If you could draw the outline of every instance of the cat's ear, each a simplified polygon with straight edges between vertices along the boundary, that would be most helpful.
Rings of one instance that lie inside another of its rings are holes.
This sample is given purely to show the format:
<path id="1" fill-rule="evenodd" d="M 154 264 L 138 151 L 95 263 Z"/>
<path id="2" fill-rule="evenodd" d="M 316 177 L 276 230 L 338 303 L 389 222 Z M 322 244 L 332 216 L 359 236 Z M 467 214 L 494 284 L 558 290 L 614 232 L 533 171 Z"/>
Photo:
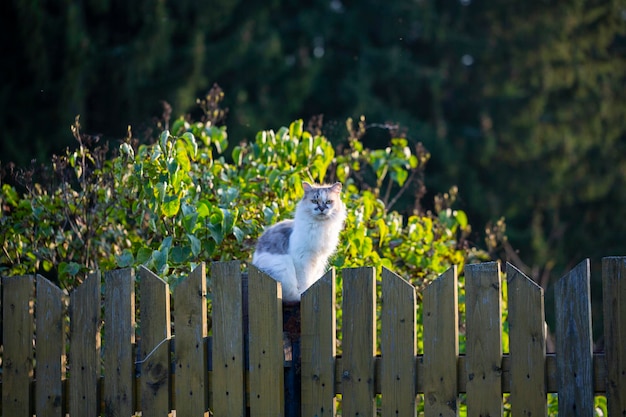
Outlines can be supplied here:
<path id="1" fill-rule="evenodd" d="M 303 181 L 302 184 L 303 190 L 304 188 L 305 193 L 307 193 L 313 190 L 313 186 L 309 183 L 305 181 Z"/>
<path id="2" fill-rule="evenodd" d="M 331 187 L 331 191 L 338 193 L 342 190 L 342 184 L 339 182 L 335 182 Z"/>

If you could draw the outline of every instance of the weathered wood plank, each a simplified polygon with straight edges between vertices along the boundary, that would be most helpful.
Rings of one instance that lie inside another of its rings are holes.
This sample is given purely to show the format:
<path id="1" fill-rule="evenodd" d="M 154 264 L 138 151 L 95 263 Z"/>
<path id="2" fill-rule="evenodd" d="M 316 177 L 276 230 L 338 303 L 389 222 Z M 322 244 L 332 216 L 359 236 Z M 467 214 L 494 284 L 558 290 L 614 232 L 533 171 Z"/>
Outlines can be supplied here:
<path id="1" fill-rule="evenodd" d="M 38 275 L 36 279 L 36 326 L 37 330 L 36 349 L 37 356 L 36 381 L 36 417 L 62 416 L 62 380 L 65 370 L 64 310 L 64 292 L 44 277 Z"/>
<path id="2" fill-rule="evenodd" d="M 98 381 L 100 377 L 100 337 L 101 315 L 101 276 L 99 271 L 89 275 L 83 283 L 70 294 L 70 346 L 69 367 L 70 372 L 69 385 L 69 411 L 71 416 L 94 416 L 99 415 L 98 393 Z"/>
<path id="3" fill-rule="evenodd" d="M 133 382 L 134 374 L 133 351 L 135 318 L 134 269 L 122 269 L 105 272 L 104 326 L 105 334 L 103 361 L 104 359 L 104 385 L 103 390 L 104 408 L 103 412 L 104 416 L 126 417 L 134 413 L 133 394 Z"/>
<path id="4" fill-rule="evenodd" d="M 594 393 L 602 395 L 606 392 L 605 387 L 605 379 L 607 374 L 604 353 L 594 353 Z M 557 375 L 556 354 L 546 354 L 547 393 L 557 393 L 558 389 L 557 382 Z M 467 356 L 461 353 L 458 358 L 457 373 L 457 381 L 458 393 L 462 394 L 466 392 L 468 378 L 466 368 Z M 424 364 L 425 357 L 422 355 L 418 355 L 417 360 L 417 393 L 427 393 L 429 388 L 425 382 L 425 378 L 426 368 Z M 510 379 L 511 361 L 509 355 L 503 355 L 502 362 L 502 393 L 510 393 Z M 340 395 L 343 394 L 342 372 L 343 366 L 343 358 L 339 354 L 336 358 L 335 369 L 335 393 Z M 381 358 L 376 356 L 375 361 L 376 382 L 375 385 L 375 393 L 380 395 L 381 391 L 380 380 L 381 382 Z"/>
<path id="5" fill-rule="evenodd" d="M 203 263 L 195 268 L 188 277 L 178 284 L 174 291 L 174 299 L 175 350 L 175 386 L 176 400 L 174 406 L 177 416 L 207 416 L 207 393 L 208 386 L 207 381 L 208 373 L 204 339 L 207 335 L 207 309 L 205 264 Z"/>
<path id="6" fill-rule="evenodd" d="M 376 414 L 374 393 L 375 389 L 375 374 L 376 324 L 375 320 L 376 308 L 376 301 L 375 272 L 373 267 L 343 269 L 343 359 L 344 357 L 342 374 L 343 396 L 342 407 L 344 416 L 372 417 Z"/>
<path id="7" fill-rule="evenodd" d="M 511 402 L 511 408 L 513 415 L 526 416 L 547 416 L 545 363 L 546 349 L 545 316 L 543 290 L 512 265 L 507 263 L 509 341 L 511 364 L 510 376 Z"/>
<path id="8" fill-rule="evenodd" d="M 604 329 L 607 370 L 606 386 L 609 415 L 626 415 L 626 257 L 607 257 L 602 260 L 603 282 Z"/>
<path id="9" fill-rule="evenodd" d="M 171 387 L 170 374 L 170 349 L 171 329 L 169 284 L 141 265 L 139 269 L 140 313 L 140 327 L 141 337 L 139 345 L 138 366 L 141 377 L 139 388 L 142 414 L 148 416 L 170 416 L 170 410 L 169 396 Z"/>
<path id="10" fill-rule="evenodd" d="M 423 295 L 424 356 L 422 361 L 424 369 L 423 375 L 424 409 L 425 417 L 449 417 L 458 415 L 458 408 L 457 363 L 459 354 L 458 341 L 458 291 L 456 267 L 452 267 L 434 281 L 424 290 Z"/>
<path id="11" fill-rule="evenodd" d="M 214 416 L 235 417 L 245 417 L 246 409 L 244 338 L 243 331 L 243 305 L 241 265 L 239 261 L 232 262 L 217 262 L 212 264 L 211 269 L 213 288 L 213 319 L 212 323 L 213 339 L 212 361 L 213 365 L 212 382 L 212 404 L 211 408 Z"/>
<path id="12" fill-rule="evenodd" d="M 251 417 L 284 417 L 284 374 L 283 369 L 284 359 L 283 355 L 282 304 L 282 289 L 279 283 L 253 266 L 250 266 L 249 272 L 248 289 L 250 295 L 248 304 L 249 318 L 249 359 L 250 411 Z"/>
<path id="13" fill-rule="evenodd" d="M 383 267 L 382 276 L 381 348 L 382 358 L 381 369 L 382 417 L 416 416 L 416 346 L 416 299 L 415 288 L 409 282 L 387 269 Z"/>
<path id="14" fill-rule="evenodd" d="M 326 274 L 303 294 L 301 305 L 301 329 L 302 399 L 302 416 L 334 417 L 336 412 L 336 402 L 334 385 L 336 350 L 336 303 L 335 299 L 336 285 L 334 268 Z"/>
<path id="15" fill-rule="evenodd" d="M 590 281 L 590 271 L 589 260 L 585 260 L 557 282 L 555 288 L 557 368 L 559 407 L 559 416 L 563 417 L 574 416 L 593 416 L 594 401 L 593 394 L 593 356 Z"/>
<path id="16" fill-rule="evenodd" d="M 32 349 L 34 327 L 33 302 L 34 276 L 20 276 L 16 277 L 3 278 L 3 341 L 2 408 L 2 416 L 24 417 L 32 415 L 30 396 L 30 382 L 33 377 L 33 347 Z"/>
<path id="17" fill-rule="evenodd" d="M 498 263 L 492 262 L 479 264 L 467 265 L 465 269 L 466 283 L 466 323 L 467 337 L 466 342 L 467 359 L 466 363 L 467 373 L 467 402 L 468 416 L 503 416 L 501 379 L 502 371 L 501 311 L 501 281 Z"/>

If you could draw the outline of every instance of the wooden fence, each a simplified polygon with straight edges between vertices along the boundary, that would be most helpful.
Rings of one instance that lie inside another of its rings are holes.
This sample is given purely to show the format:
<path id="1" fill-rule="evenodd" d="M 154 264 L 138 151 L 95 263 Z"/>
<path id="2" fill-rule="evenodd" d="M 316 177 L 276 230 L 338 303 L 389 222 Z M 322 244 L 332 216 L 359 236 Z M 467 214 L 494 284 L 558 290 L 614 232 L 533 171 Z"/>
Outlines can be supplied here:
<path id="1" fill-rule="evenodd" d="M 503 353 L 501 274 L 498 263 L 467 265 L 465 271 L 465 352 L 459 353 L 459 302 L 456 269 L 446 272 L 423 291 L 423 304 L 417 305 L 415 288 L 393 273 L 384 269 L 378 285 L 373 268 L 343 269 L 343 285 L 340 352 L 338 356 L 335 273 L 331 271 L 306 292 L 300 305 L 301 338 L 290 341 L 301 350 L 300 361 L 286 355 L 280 285 L 252 267 L 249 272 L 246 304 L 239 262 L 211 264 L 212 315 L 207 315 L 207 282 L 202 264 L 174 288 L 171 308 L 168 284 L 142 267 L 136 280 L 132 269 L 105 272 L 102 286 L 100 274 L 93 274 L 69 296 L 69 309 L 63 292 L 40 275 L 2 278 L 2 416 L 130 416 L 140 412 L 144 416 L 282 416 L 293 411 L 291 393 L 285 402 L 284 380 L 294 369 L 302 389 L 297 394 L 302 416 L 413 416 L 422 399 L 425 416 L 458 416 L 460 394 L 464 393 L 468 416 L 503 416 L 503 393 L 508 393 L 512 416 L 538 416 L 547 415 L 547 393 L 558 393 L 559 416 L 592 416 L 595 393 L 606 395 L 611 416 L 626 414 L 626 258 L 604 258 L 603 267 L 605 352 L 592 353 L 589 261 L 580 264 L 556 284 L 556 354 L 546 354 L 543 290 L 513 267 L 507 265 L 508 317 L 510 352 Z M 423 309 L 423 353 L 417 352 L 416 309 Z"/>

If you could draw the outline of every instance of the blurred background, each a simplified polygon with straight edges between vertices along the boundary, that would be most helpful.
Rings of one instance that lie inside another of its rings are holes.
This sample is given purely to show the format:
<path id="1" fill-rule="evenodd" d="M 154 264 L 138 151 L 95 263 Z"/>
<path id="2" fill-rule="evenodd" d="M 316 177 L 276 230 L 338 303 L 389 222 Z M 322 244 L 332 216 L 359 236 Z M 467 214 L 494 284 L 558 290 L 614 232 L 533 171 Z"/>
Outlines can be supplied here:
<path id="1" fill-rule="evenodd" d="M 340 0 L 299 1 L 181 0 L 121 1 L 117 0 L 51 1 L 4 0 L 1 5 L 0 164 L 28 165 L 34 159 L 42 163 L 75 143 L 69 128 L 78 114 L 84 131 L 117 144 L 131 124 L 134 136 L 148 138 L 170 103 L 173 118 L 196 111 L 196 101 L 216 83 L 225 91 L 226 120 L 231 144 L 253 137 L 257 131 L 287 125 L 296 118 L 323 120 L 322 130 L 335 144 L 346 138 L 345 119 L 366 115 L 369 146 L 386 146 L 391 134 L 404 134 L 412 144 L 422 143 L 432 155 L 425 178 L 429 198 L 458 185 L 457 207 L 466 211 L 474 228 L 472 238 L 479 246 L 505 232 L 509 239 L 491 248 L 492 256 L 511 261 L 545 287 L 584 258 L 590 257 L 597 268 L 601 256 L 626 254 L 626 5 L 623 0 L 439 1 L 415 0 L 356 1 Z"/>

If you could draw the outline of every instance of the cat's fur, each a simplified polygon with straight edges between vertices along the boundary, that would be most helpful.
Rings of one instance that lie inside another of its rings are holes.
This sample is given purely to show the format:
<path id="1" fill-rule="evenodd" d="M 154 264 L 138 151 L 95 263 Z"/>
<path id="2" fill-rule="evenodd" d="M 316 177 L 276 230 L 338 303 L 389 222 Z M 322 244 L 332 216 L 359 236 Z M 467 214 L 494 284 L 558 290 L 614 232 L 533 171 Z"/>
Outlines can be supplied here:
<path id="1" fill-rule="evenodd" d="M 343 227 L 346 215 L 345 207 L 341 199 L 342 184 L 338 182 L 332 185 L 312 185 L 303 181 L 304 195 L 297 205 L 294 219 L 281 221 L 267 229 L 258 240 L 253 257 L 252 264 L 282 284 L 283 301 L 290 302 L 299 301 L 303 292 L 307 289 L 325 273 L 329 257 L 334 253 L 339 242 L 339 235 Z"/>

